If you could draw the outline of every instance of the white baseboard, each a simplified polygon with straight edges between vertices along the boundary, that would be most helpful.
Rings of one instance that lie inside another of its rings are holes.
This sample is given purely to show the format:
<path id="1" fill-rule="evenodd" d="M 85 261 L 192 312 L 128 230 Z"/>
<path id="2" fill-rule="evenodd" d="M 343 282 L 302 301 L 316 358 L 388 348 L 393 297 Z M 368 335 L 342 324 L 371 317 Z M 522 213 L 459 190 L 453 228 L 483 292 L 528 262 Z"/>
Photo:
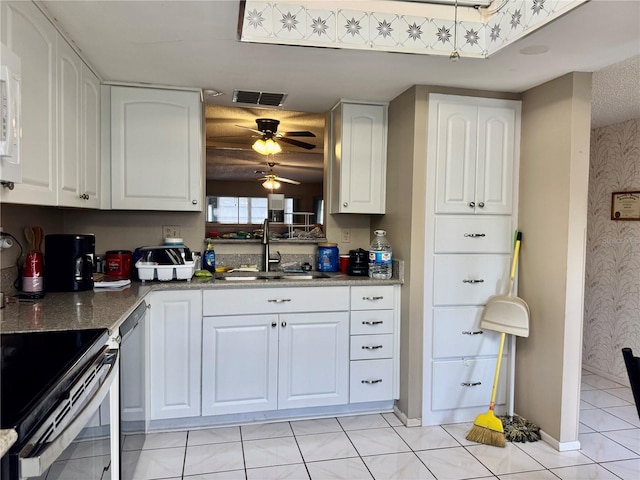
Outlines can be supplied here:
<path id="1" fill-rule="evenodd" d="M 560 442 L 548 434 L 541 430 L 540 432 L 541 440 L 548 444 L 556 450 L 561 452 L 565 451 L 580 450 L 581 446 L 580 441 L 564 442 Z"/>
<path id="2" fill-rule="evenodd" d="M 405 426 L 410 427 L 417 427 L 422 425 L 422 422 L 420 418 L 415 419 L 415 418 L 410 419 L 402 412 L 398 408 L 395 404 L 393 409 L 394 413 Z"/>

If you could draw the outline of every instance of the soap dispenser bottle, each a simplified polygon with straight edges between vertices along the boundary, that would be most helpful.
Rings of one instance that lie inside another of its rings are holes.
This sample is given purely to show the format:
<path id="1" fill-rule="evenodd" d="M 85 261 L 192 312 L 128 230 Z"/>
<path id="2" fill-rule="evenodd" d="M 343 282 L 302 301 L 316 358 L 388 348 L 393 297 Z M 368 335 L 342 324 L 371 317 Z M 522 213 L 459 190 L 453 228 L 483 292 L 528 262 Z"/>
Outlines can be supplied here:
<path id="1" fill-rule="evenodd" d="M 203 258 L 203 268 L 215 274 L 216 262 L 216 255 L 213 246 L 212 242 L 208 242 L 207 247 L 204 253 Z"/>

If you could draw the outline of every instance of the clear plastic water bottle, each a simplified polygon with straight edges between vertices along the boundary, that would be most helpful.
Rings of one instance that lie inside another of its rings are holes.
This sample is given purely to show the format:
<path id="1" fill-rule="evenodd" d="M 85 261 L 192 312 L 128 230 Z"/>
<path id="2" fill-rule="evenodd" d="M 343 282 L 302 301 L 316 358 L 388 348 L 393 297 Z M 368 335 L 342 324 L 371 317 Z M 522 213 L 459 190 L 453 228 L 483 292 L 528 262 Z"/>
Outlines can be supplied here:
<path id="1" fill-rule="evenodd" d="M 368 269 L 369 277 L 373 279 L 390 279 L 392 275 L 392 248 L 386 237 L 386 231 L 382 230 L 374 230 L 374 237 L 370 245 L 369 254 L 369 265 Z"/>

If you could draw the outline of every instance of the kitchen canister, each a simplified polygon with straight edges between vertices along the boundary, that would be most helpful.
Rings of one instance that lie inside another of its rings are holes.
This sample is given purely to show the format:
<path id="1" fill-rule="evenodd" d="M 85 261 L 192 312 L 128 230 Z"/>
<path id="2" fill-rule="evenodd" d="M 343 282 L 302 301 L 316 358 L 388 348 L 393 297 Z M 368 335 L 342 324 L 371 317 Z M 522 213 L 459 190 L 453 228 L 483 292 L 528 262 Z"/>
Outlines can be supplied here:
<path id="1" fill-rule="evenodd" d="M 128 250 L 114 250 L 110 251 L 107 251 L 105 255 L 105 272 L 110 278 L 117 279 L 126 279 L 130 278 L 130 275 L 132 263 L 132 252 Z"/>
<path id="2" fill-rule="evenodd" d="M 317 251 L 317 271 L 324 272 L 339 272 L 339 255 L 337 243 L 319 243 Z"/>

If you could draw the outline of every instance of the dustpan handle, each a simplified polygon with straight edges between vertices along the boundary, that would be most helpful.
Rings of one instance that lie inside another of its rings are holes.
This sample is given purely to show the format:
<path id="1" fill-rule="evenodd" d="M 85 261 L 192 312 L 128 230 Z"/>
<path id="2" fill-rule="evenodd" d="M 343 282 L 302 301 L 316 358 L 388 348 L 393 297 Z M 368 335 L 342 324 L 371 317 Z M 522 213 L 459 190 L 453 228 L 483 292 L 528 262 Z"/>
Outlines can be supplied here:
<path id="1" fill-rule="evenodd" d="M 518 231 L 516 239 L 512 264 L 510 275 L 510 284 L 509 289 L 510 295 L 513 293 L 513 289 L 518 260 L 521 242 L 522 237 L 522 233 Z"/>

